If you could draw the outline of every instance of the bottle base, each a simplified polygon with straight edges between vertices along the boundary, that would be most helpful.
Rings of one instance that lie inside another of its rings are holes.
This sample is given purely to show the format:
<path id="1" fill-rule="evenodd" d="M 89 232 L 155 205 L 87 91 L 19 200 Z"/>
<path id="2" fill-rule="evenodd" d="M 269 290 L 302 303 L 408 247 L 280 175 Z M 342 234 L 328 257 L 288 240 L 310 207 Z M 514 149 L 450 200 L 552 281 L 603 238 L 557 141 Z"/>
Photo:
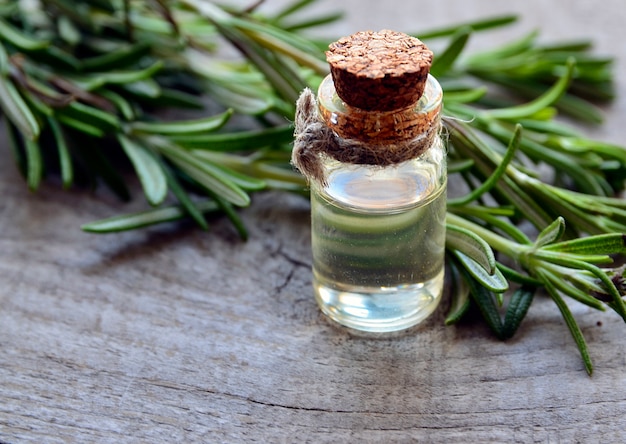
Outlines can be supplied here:
<path id="1" fill-rule="evenodd" d="M 444 275 L 443 269 L 435 278 L 422 283 L 390 287 L 371 287 L 347 286 L 321 280 L 316 276 L 314 280 L 314 290 L 316 299 L 321 311 L 331 319 L 344 326 L 357 330 L 376 333 L 393 332 L 408 329 L 420 323 L 435 311 L 441 299 L 443 287 Z"/>

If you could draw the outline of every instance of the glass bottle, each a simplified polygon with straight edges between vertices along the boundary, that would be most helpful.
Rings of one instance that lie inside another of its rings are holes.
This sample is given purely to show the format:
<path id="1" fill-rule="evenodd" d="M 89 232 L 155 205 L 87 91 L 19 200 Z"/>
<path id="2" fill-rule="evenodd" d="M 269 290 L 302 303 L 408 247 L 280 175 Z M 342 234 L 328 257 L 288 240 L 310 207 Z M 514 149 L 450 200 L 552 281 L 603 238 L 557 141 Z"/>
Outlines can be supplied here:
<path id="1" fill-rule="evenodd" d="M 348 162 L 323 153 L 319 156 L 325 180 L 311 180 L 313 283 L 316 300 L 324 313 L 336 322 L 353 329 L 371 332 L 388 332 L 406 329 L 422 321 L 435 310 L 441 299 L 444 277 L 445 222 L 447 173 L 445 148 L 439 134 L 442 89 L 431 74 L 400 73 L 404 78 L 398 79 L 397 66 L 391 66 L 392 76 L 388 72 L 373 86 L 370 77 L 355 80 L 345 73 L 345 66 L 335 67 L 330 53 L 331 74 L 323 80 L 318 91 L 318 111 L 322 121 L 340 140 L 352 140 L 368 149 L 372 146 L 379 150 L 403 149 L 410 146 L 418 147 L 418 155 L 390 165 L 379 165 L 376 160 L 359 163 Z M 398 34 L 392 32 L 391 45 L 387 34 L 382 47 L 377 39 L 379 32 L 359 36 L 357 60 L 364 58 L 362 46 L 369 48 L 366 55 L 380 51 L 373 63 L 394 65 Z M 399 85 L 404 86 L 398 94 L 389 94 Z M 374 37 L 374 52 L 370 41 L 364 43 L 361 39 L 370 39 Z M 352 90 L 342 94 L 338 86 Z"/>

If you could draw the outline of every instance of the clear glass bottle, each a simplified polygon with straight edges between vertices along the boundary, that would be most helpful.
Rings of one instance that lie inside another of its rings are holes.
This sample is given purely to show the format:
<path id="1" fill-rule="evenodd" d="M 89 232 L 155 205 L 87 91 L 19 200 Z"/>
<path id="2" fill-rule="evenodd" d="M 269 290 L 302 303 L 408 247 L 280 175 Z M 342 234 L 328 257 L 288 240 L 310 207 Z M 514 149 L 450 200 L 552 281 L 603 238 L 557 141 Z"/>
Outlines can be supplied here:
<path id="1" fill-rule="evenodd" d="M 435 310 L 441 300 L 444 278 L 445 222 L 447 173 L 445 148 L 438 133 L 419 156 L 394 165 L 386 166 L 340 162 L 329 156 L 321 156 L 326 183 L 311 180 L 313 274 L 315 297 L 322 311 L 337 323 L 358 330 L 372 332 L 388 332 L 406 329 L 420 323 Z M 404 122 L 421 122 L 423 131 L 412 135 L 415 139 L 424 138 L 434 125 L 438 131 L 442 96 L 442 90 L 436 79 L 428 75 L 423 92 L 418 101 L 400 110 L 367 111 L 349 106 L 338 96 L 333 78 L 330 74 L 321 84 L 318 91 L 319 115 L 327 126 L 334 130 L 337 137 L 347 137 L 366 143 L 372 138 L 371 129 L 377 134 L 390 133 L 389 144 L 394 143 L 393 135 L 402 132 L 396 127 Z M 387 136 L 376 138 L 377 145 Z M 350 134 L 346 134 L 346 128 L 351 128 Z"/>

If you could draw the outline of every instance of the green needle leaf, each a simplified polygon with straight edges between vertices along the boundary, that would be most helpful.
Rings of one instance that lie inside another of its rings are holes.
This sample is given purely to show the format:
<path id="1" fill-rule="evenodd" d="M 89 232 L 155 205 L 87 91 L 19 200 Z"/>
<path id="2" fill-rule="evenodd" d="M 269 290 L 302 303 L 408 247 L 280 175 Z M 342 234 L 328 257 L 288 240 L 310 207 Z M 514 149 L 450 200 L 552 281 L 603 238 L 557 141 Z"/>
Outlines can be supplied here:
<path id="1" fill-rule="evenodd" d="M 32 141 L 36 140 L 39 136 L 40 130 L 40 125 L 32 112 L 11 80 L 4 76 L 0 76 L 0 106 L 7 116 L 25 138 Z"/>
<path id="2" fill-rule="evenodd" d="M 561 217 L 559 217 L 543 230 L 539 234 L 535 243 L 535 247 L 539 248 L 557 241 L 562 237 L 565 231 L 565 220 Z"/>
<path id="3" fill-rule="evenodd" d="M 12 45 L 19 49 L 27 52 L 41 50 L 46 48 L 50 45 L 49 41 L 36 38 L 26 34 L 1 18 L 0 19 L 0 38 L 8 42 Z"/>
<path id="4" fill-rule="evenodd" d="M 24 139 L 27 163 L 27 178 L 28 188 L 32 191 L 36 191 L 40 185 L 43 173 L 43 163 L 41 149 L 38 142 L 30 139 Z"/>
<path id="5" fill-rule="evenodd" d="M 491 291 L 497 293 L 502 293 L 506 291 L 509 286 L 507 281 L 499 270 L 496 268 L 494 274 L 488 274 L 482 266 L 475 261 L 458 250 L 453 250 L 454 255 L 475 280 L 479 282 L 482 286 Z"/>
<path id="6" fill-rule="evenodd" d="M 112 71 L 96 74 L 97 78 L 101 79 L 104 83 L 115 84 L 128 84 L 145 80 L 152 78 L 155 74 L 163 68 L 163 62 L 157 61 L 145 69 L 132 71 Z"/>
<path id="7" fill-rule="evenodd" d="M 170 159 L 179 166 L 184 171 L 201 185 L 208 191 L 212 191 L 217 195 L 224 197 L 225 200 L 242 207 L 250 205 L 250 199 L 247 194 L 233 183 L 217 177 L 212 173 L 201 167 L 200 168 L 179 158 L 174 157 Z"/>
<path id="8" fill-rule="evenodd" d="M 240 216 L 235 210 L 231 204 L 231 203 L 215 195 L 213 197 L 216 201 L 221 210 L 224 212 L 233 225 L 237 231 L 240 237 L 244 241 L 248 239 L 248 233 L 246 228 Z"/>
<path id="9" fill-rule="evenodd" d="M 235 132 L 220 134 L 196 135 L 172 135 L 170 139 L 184 147 L 191 148 L 221 151 L 248 151 L 267 146 L 293 142 L 293 128 L 290 126 L 284 126 L 260 130 Z"/>
<path id="10" fill-rule="evenodd" d="M 150 44 L 147 42 L 140 42 L 136 44 L 124 46 L 117 50 L 103 55 L 89 58 L 82 61 L 80 67 L 85 71 L 104 71 L 122 68 L 136 63 L 140 58 L 149 53 L 150 49 Z"/>
<path id="11" fill-rule="evenodd" d="M 572 78 L 575 65 L 575 61 L 572 57 L 567 63 L 567 71 L 558 81 L 554 86 L 539 97 L 525 104 L 508 108 L 496 109 L 484 112 L 485 115 L 493 119 L 500 119 L 517 120 L 529 117 L 541 112 L 557 102 L 563 95 L 566 91 L 569 84 Z"/>
<path id="12" fill-rule="evenodd" d="M 135 111 L 132 105 L 126 98 L 119 94 L 113 91 L 106 89 L 101 89 L 97 91 L 97 93 L 113 104 L 119 111 L 124 118 L 125 119 L 130 121 L 136 118 Z"/>
<path id="13" fill-rule="evenodd" d="M 90 126 L 97 128 L 104 133 L 109 133 L 120 129 L 120 123 L 117 117 L 114 115 L 91 106 L 73 100 L 68 106 L 56 109 L 56 114 L 59 116 L 63 116 Z"/>
<path id="14" fill-rule="evenodd" d="M 104 131 L 99 128 L 88 123 L 86 123 L 76 118 L 71 117 L 67 115 L 61 114 L 56 115 L 57 120 L 65 125 L 75 129 L 76 130 L 94 137 L 97 138 L 101 138 L 105 135 Z"/>
<path id="15" fill-rule="evenodd" d="M 515 291 L 512 296 L 506 311 L 504 321 L 502 333 L 505 339 L 513 337 L 527 313 L 532 302 L 536 291 L 536 287 L 522 287 Z"/>
<path id="16" fill-rule="evenodd" d="M 469 89 L 458 91 L 446 91 L 444 98 L 444 104 L 457 103 L 469 103 L 477 101 L 483 97 L 484 97 L 487 92 L 487 88 L 483 87 L 478 88 Z"/>
<path id="17" fill-rule="evenodd" d="M 192 178 L 207 190 L 214 194 L 235 205 L 240 206 L 245 206 L 249 205 L 250 201 L 249 195 L 237 185 L 220 174 L 216 174 L 214 170 L 204 162 L 178 146 L 152 139 L 152 142 L 156 149 L 160 151 Z"/>
<path id="18" fill-rule="evenodd" d="M 284 8 L 275 14 L 274 18 L 275 20 L 282 19 L 295 13 L 308 6 L 314 2 L 314 0 L 297 0 L 290 3 L 283 7 Z"/>
<path id="19" fill-rule="evenodd" d="M 80 68 L 80 61 L 72 54 L 56 46 L 50 46 L 44 50 L 35 52 L 33 55 L 39 61 L 61 71 L 75 72 L 79 72 Z"/>
<path id="20" fill-rule="evenodd" d="M 76 25 L 65 15 L 61 15 L 58 19 L 58 30 L 60 38 L 69 44 L 69 45 L 74 46 L 80 42 L 81 38 L 80 32 Z"/>
<path id="21" fill-rule="evenodd" d="M 168 188 L 166 176 L 160 164 L 148 150 L 134 141 L 131 140 L 122 135 L 118 135 L 118 139 L 122 147 L 133 165 L 141 183 L 147 200 L 150 204 L 155 206 L 161 204 L 167 195 Z"/>
<path id="22" fill-rule="evenodd" d="M 222 127 L 229 119 L 233 113 L 232 109 L 218 115 L 199 119 L 171 122 L 133 122 L 130 130 L 144 133 L 166 135 L 188 135 L 196 133 L 203 133 L 215 131 Z"/>
<path id="23" fill-rule="evenodd" d="M 203 230 L 208 230 L 208 224 L 202 212 L 184 189 L 168 165 L 163 161 L 159 159 L 162 168 L 166 176 L 169 188 L 179 201 L 186 211 Z"/>
<path id="24" fill-rule="evenodd" d="M 336 12 L 313 17 L 313 18 L 296 22 L 291 22 L 291 21 L 287 24 L 283 25 L 284 29 L 292 32 L 319 26 L 324 25 L 335 22 L 341 19 L 345 15 L 341 12 Z"/>
<path id="25" fill-rule="evenodd" d="M 458 30 L 447 48 L 433 60 L 430 72 L 434 77 L 441 77 L 447 73 L 452 67 L 452 66 L 465 47 L 471 33 L 471 28 L 465 27 Z"/>
<path id="26" fill-rule="evenodd" d="M 6 49 L 2 43 L 2 41 L 0 41 L 0 76 L 5 77 L 7 77 L 9 73 L 9 57 L 7 52 Z"/>
<path id="27" fill-rule="evenodd" d="M 622 254 L 626 253 L 626 234 L 618 233 L 609 233 L 607 234 L 597 235 L 570 240 L 552 244 L 544 247 L 547 250 L 585 255 L 590 254 Z"/>
<path id="28" fill-rule="evenodd" d="M 569 297 L 579 302 L 601 311 L 604 311 L 604 306 L 602 302 L 588 293 L 573 285 L 570 284 L 567 274 L 564 280 L 563 272 L 559 273 L 560 272 L 545 271 L 542 275 L 545 279 L 549 279 L 551 284 L 553 285 L 556 290 Z M 544 269 L 548 270 L 553 267 L 549 265 L 544 265 Z"/>
<path id="29" fill-rule="evenodd" d="M 494 275 L 496 268 L 496 261 L 491 247 L 479 236 L 467 229 L 450 224 L 446 224 L 446 248 L 461 252 L 481 266 L 488 275 Z"/>
<path id="30" fill-rule="evenodd" d="M 108 84 L 123 85 L 130 87 L 134 84 L 142 82 L 149 82 L 155 74 L 163 68 L 163 62 L 157 61 L 145 69 L 135 70 L 129 70 L 109 71 L 85 74 L 72 76 L 71 79 L 84 90 L 91 91 L 102 87 Z M 151 84 L 148 88 L 155 88 Z"/>
<path id="31" fill-rule="evenodd" d="M 134 83 L 121 83 L 120 87 L 128 93 L 136 96 L 142 99 L 151 99 L 149 100 L 161 99 L 162 93 L 162 89 L 157 81 L 148 77 L 147 79 L 133 82 Z M 94 89 L 101 87 L 103 82 L 98 81 L 94 81 L 92 85 L 85 85 Z"/>
<path id="32" fill-rule="evenodd" d="M 473 54 L 469 56 L 466 62 L 470 69 L 493 69 L 494 65 L 501 63 L 511 57 L 523 55 L 530 49 L 537 38 L 538 32 L 535 29 L 526 35 L 516 40 L 507 43 L 496 48 Z"/>
<path id="33" fill-rule="evenodd" d="M 502 273 L 504 277 L 510 281 L 518 283 L 523 285 L 534 286 L 541 286 L 542 282 L 518 271 L 508 267 L 500 263 L 497 263 L 497 267 Z"/>
<path id="34" fill-rule="evenodd" d="M 560 311 L 580 352 L 587 373 L 591 376 L 593 372 L 593 365 L 589 354 L 587 345 L 581 330 L 565 302 L 558 293 L 558 292 L 550 282 L 549 279 L 544 279 L 546 288 L 548 292 L 556 304 Z"/>
<path id="35" fill-rule="evenodd" d="M 448 206 L 455 206 L 464 205 L 477 199 L 487 192 L 491 190 L 506 171 L 509 164 L 513 159 L 520 144 L 522 133 L 522 129 L 521 125 L 517 124 L 513 135 L 510 141 L 504 157 L 490 176 L 485 182 L 463 197 L 448 199 Z"/>
<path id="36" fill-rule="evenodd" d="M 102 234 L 116 232 L 131 230 L 182 219 L 188 214 L 181 206 L 172 206 L 170 207 L 158 208 L 150 210 L 124 215 L 117 216 L 85 224 L 80 229 L 89 232 Z M 221 208 L 213 200 L 207 200 L 196 204 L 198 210 L 204 213 L 217 211 Z"/>
<path id="37" fill-rule="evenodd" d="M 448 263 L 451 276 L 451 305 L 445 320 L 445 325 L 451 325 L 457 323 L 467 311 L 470 305 L 470 290 L 469 286 L 456 265 L 452 260 Z"/>
<path id="38" fill-rule="evenodd" d="M 432 30 L 426 30 L 423 32 L 413 34 L 422 39 L 430 39 L 449 36 L 457 33 L 460 28 L 470 28 L 474 31 L 479 31 L 491 29 L 511 24 L 517 20 L 517 16 L 513 15 L 502 16 L 467 22 L 451 26 L 444 27 Z"/>
<path id="39" fill-rule="evenodd" d="M 6 126 L 8 139 L 8 145 L 17 167 L 22 177 L 26 178 L 27 173 L 27 169 L 25 161 L 23 145 L 23 138 L 14 124 L 4 114 L 3 117 L 4 122 Z"/>
<path id="40" fill-rule="evenodd" d="M 472 274 L 468 273 L 467 269 L 463 267 L 458 267 L 469 287 L 471 296 L 479 308 L 483 317 L 493 332 L 499 339 L 503 339 L 503 327 L 496 303 L 492 294 L 484 285 L 475 280 Z"/>
<path id="41" fill-rule="evenodd" d="M 55 119 L 48 117 L 47 122 L 51 130 L 57 147 L 59 158 L 61 174 L 63 185 L 66 189 L 72 185 L 74 176 L 73 171 L 73 167 L 71 157 L 62 129 Z"/>
<path id="42" fill-rule="evenodd" d="M 235 184 L 245 190 L 254 191 L 265 189 L 267 185 L 265 181 L 239 172 L 227 167 L 219 162 L 219 157 L 213 156 L 213 154 L 222 154 L 213 152 L 198 150 L 193 150 L 192 154 L 201 159 L 205 160 L 205 167 L 212 170 L 211 171 L 216 175 L 234 183 Z"/>

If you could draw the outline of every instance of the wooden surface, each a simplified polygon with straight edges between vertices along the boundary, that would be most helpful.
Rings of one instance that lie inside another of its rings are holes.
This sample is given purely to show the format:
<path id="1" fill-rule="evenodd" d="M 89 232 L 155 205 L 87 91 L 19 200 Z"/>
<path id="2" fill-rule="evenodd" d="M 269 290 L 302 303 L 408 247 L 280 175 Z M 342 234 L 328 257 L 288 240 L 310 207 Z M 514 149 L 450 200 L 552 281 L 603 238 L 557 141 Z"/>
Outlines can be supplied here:
<path id="1" fill-rule="evenodd" d="M 570 304 L 588 340 L 596 368 L 593 378 L 587 377 L 572 339 L 556 307 L 547 299 L 536 300 L 515 339 L 500 343 L 475 319 L 453 328 L 441 325 L 447 301 L 426 325 L 400 337 L 385 339 L 355 337 L 327 322 L 318 311 L 311 293 L 309 203 L 300 197 L 271 193 L 259 194 L 244 214 L 252 240 L 240 242 L 226 221 L 217 219 L 208 234 L 181 223 L 126 234 L 99 236 L 82 233 L 78 227 L 85 222 L 143 206 L 139 193 L 131 205 L 122 205 L 106 194 L 91 195 L 77 190 L 67 193 L 48 183 L 37 195 L 30 194 L 9 159 L 4 143 L 0 148 L 0 273 L 0 443 L 236 442 L 624 442 L 626 438 L 626 325 L 612 312 L 601 313 Z M 624 68 L 625 46 L 611 44 L 612 38 L 624 37 L 622 4 L 607 0 L 600 11 L 581 1 L 528 2 L 508 8 L 498 2 L 499 11 L 522 11 L 526 17 L 517 32 L 553 23 L 547 37 L 580 36 L 596 38 L 602 50 L 619 56 L 618 68 Z M 423 16 L 410 22 L 406 15 L 363 15 L 362 1 L 345 2 L 350 17 L 340 30 L 347 34 L 379 17 L 382 26 L 408 30 L 427 26 Z M 431 6 L 435 23 L 446 23 L 445 4 L 450 4 L 450 21 L 486 15 L 488 1 L 444 2 Z M 623 74 L 617 74 L 621 97 L 611 110 L 607 126 L 593 133 L 598 137 L 623 143 L 626 87 Z"/>

